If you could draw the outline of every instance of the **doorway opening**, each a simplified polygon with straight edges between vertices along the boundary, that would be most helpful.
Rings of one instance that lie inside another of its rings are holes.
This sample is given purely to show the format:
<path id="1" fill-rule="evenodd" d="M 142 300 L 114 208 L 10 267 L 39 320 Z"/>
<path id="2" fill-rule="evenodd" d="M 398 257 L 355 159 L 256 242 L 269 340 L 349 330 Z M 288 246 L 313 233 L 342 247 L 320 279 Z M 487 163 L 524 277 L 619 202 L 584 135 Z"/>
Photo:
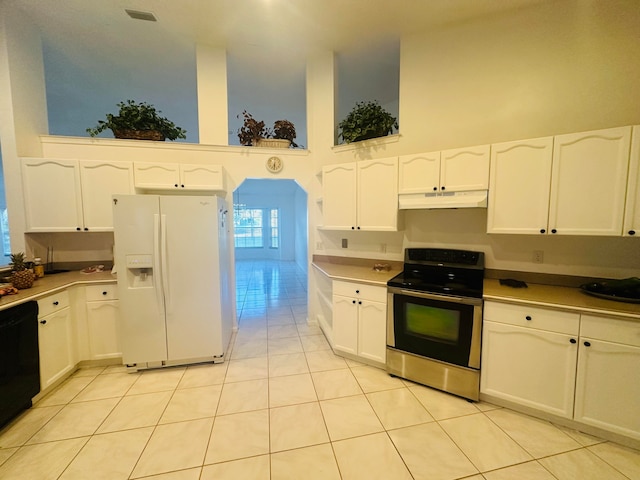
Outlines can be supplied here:
<path id="1" fill-rule="evenodd" d="M 239 326 L 255 317 L 265 319 L 269 315 L 289 316 L 295 321 L 306 321 L 308 260 L 308 224 L 307 193 L 292 179 L 245 179 L 233 194 L 234 241 L 236 280 L 236 303 Z"/>

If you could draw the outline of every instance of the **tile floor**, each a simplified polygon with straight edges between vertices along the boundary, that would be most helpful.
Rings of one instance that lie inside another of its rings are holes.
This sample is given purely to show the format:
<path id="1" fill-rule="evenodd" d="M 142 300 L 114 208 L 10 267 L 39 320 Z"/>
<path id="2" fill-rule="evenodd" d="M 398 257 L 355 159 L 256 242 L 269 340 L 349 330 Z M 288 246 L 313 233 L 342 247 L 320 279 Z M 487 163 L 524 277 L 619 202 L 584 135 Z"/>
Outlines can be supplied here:
<path id="1" fill-rule="evenodd" d="M 242 262 L 237 272 L 239 327 L 229 361 L 218 365 L 201 365 L 131 374 L 118 367 L 82 369 L 0 432 L 0 478 L 4 480 L 91 479 L 219 480 L 228 479 L 467 479 L 472 480 L 541 479 L 640 479 L 640 452 L 484 403 L 474 403 L 386 375 L 384 371 L 334 356 L 318 327 L 306 324 L 306 280 L 294 265 L 269 262 Z"/>

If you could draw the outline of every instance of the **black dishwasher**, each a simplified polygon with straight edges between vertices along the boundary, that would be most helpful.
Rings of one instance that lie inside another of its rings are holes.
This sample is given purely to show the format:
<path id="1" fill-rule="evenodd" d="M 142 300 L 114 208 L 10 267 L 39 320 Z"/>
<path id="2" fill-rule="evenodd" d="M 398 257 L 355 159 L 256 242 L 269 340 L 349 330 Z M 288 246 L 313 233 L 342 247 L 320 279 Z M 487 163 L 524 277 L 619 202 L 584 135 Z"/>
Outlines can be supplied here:
<path id="1" fill-rule="evenodd" d="M 36 301 L 32 301 L 0 311 L 0 428 L 23 410 L 31 406 L 33 397 L 40 391 L 38 337 L 38 305 Z"/>

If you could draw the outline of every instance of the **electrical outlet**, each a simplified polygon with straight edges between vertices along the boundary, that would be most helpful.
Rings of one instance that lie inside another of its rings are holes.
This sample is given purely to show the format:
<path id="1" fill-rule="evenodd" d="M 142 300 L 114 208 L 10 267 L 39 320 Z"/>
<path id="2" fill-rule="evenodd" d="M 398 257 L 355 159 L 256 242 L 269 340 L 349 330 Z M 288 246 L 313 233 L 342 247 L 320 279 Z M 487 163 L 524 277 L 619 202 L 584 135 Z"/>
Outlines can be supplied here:
<path id="1" fill-rule="evenodd" d="M 317 250 L 323 250 L 324 248 L 323 242 L 318 241 L 316 247 Z"/>
<path id="2" fill-rule="evenodd" d="M 345 238 L 344 238 L 341 240 L 341 244 L 342 248 L 348 248 L 348 240 Z"/>
<path id="3" fill-rule="evenodd" d="M 386 253 L 387 247 L 388 246 L 384 243 L 381 243 L 380 246 L 380 252 L 382 253 Z"/>
<path id="4" fill-rule="evenodd" d="M 544 252 L 540 250 L 536 250 L 534 251 L 533 252 L 533 263 L 542 264 L 544 260 Z"/>

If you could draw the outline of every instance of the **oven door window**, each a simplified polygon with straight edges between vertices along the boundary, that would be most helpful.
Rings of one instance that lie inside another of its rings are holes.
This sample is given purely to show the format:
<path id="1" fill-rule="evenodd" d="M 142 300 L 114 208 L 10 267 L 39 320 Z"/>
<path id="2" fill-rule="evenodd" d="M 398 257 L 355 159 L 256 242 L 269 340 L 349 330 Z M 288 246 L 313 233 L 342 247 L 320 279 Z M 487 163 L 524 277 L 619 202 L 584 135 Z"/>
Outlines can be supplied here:
<path id="1" fill-rule="evenodd" d="M 393 297 L 394 307 L 394 316 L 395 348 L 422 356 L 462 366 L 468 366 L 474 318 L 474 305 L 468 305 L 397 294 Z"/>

